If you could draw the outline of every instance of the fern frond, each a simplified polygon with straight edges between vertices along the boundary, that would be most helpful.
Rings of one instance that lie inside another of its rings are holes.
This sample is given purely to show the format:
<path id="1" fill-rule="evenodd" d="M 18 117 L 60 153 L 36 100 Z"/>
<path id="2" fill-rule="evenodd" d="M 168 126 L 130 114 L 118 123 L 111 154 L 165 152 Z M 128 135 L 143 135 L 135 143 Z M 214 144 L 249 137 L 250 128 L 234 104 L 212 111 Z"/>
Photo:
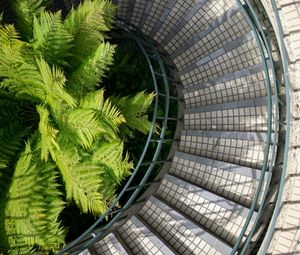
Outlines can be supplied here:
<path id="1" fill-rule="evenodd" d="M 37 69 L 34 65 L 28 64 L 25 61 L 23 57 L 23 51 L 26 44 L 20 40 L 19 41 L 19 36 L 15 29 L 12 25 L 7 25 L 9 26 L 0 27 L 0 56 L 1 54 L 0 63 L 0 78 L 3 78 L 0 82 L 0 86 L 7 89 L 14 94 L 18 95 L 20 97 L 25 97 L 29 95 L 38 98 L 45 98 L 45 94 L 41 83 L 39 78 L 40 76 Z"/>
<path id="2" fill-rule="evenodd" d="M 22 50 L 25 45 L 25 43 L 20 40 L 20 37 L 18 33 L 13 25 L 7 25 L 3 26 L 0 26 L 0 52 L 1 56 L 0 63 L 2 65 L 6 65 L 18 63 L 22 63 L 23 61 L 22 54 Z"/>
<path id="3" fill-rule="evenodd" d="M 0 128 L 0 145 L 1 143 L 0 150 L 0 209 L 2 206 L 2 200 L 6 196 L 10 181 L 10 179 L 13 173 L 11 167 L 14 166 L 18 158 L 20 152 L 24 149 L 25 143 L 23 142 L 25 137 L 29 133 L 27 129 L 23 127 L 20 122 L 15 121 L 10 123 L 4 127 Z"/>
<path id="4" fill-rule="evenodd" d="M 113 64 L 113 55 L 115 51 L 115 46 L 108 43 L 101 43 L 97 48 L 95 52 L 94 52 L 84 60 L 80 66 L 72 73 L 69 79 L 68 86 L 68 91 L 78 97 L 82 96 L 81 95 L 95 90 L 95 86 L 101 82 L 101 78 L 105 75 L 105 71 L 109 70 L 109 66 Z"/>
<path id="5" fill-rule="evenodd" d="M 20 36 L 19 34 L 13 25 L 4 25 L 6 26 L 1 26 L 0 33 L 0 46 L 7 45 L 14 45 L 25 44 L 21 41 L 20 40 Z"/>
<path id="6" fill-rule="evenodd" d="M 104 97 L 104 90 L 99 90 L 88 94 L 82 98 L 77 108 L 66 111 L 60 118 L 59 124 L 62 131 L 69 139 L 86 149 L 90 149 L 94 142 L 101 137 L 110 140 L 115 140 L 117 137 L 118 129 L 119 125 L 125 122 L 125 120 L 118 108 L 113 105 L 109 99 L 105 100 Z"/>
<path id="7" fill-rule="evenodd" d="M 113 4 L 107 1 L 103 0 L 87 0 L 82 3 L 75 9 L 71 10 L 65 20 L 65 26 L 69 33 L 74 36 L 72 52 L 73 56 L 70 60 L 73 70 L 78 68 L 89 57 L 98 49 L 99 43 L 103 42 L 104 38 L 103 32 L 107 31 L 111 28 L 111 24 L 115 12 L 115 8 Z"/>
<path id="8" fill-rule="evenodd" d="M 99 119 L 99 124 L 102 128 L 104 132 L 108 133 L 108 135 L 112 135 L 112 137 L 115 137 L 115 134 L 111 134 L 110 130 L 113 130 L 114 132 L 118 132 L 118 126 L 126 121 L 125 120 L 125 119 L 118 108 L 112 104 L 110 100 L 108 99 L 104 100 L 104 90 L 102 89 L 97 91 L 89 93 L 84 97 L 81 100 L 79 106 L 84 109 L 87 109 L 94 110 Z"/>
<path id="9" fill-rule="evenodd" d="M 42 12 L 39 17 L 34 17 L 33 26 L 33 35 L 32 46 L 36 54 L 42 56 L 46 60 L 48 64 L 52 65 L 54 64 L 60 66 L 66 66 L 67 62 L 65 60 L 72 45 L 71 43 L 73 39 L 72 35 L 70 35 L 64 27 L 62 19 L 61 12 L 51 13 L 46 12 Z"/>
<path id="10" fill-rule="evenodd" d="M 31 64 L 23 63 L 4 63 L 4 60 L 0 61 L 0 79 L 2 76 L 4 81 L 0 82 L 0 87 L 8 89 L 11 92 L 21 98 L 30 99 L 34 98 L 33 103 L 37 99 L 50 105 L 53 110 L 58 110 L 64 105 L 71 108 L 76 105 L 76 101 L 64 90 L 64 86 L 66 79 L 62 71 L 55 67 L 50 67 L 44 59 L 36 59 L 36 66 Z M 7 53 L 4 59 L 9 59 L 11 54 Z"/>
<path id="11" fill-rule="evenodd" d="M 53 110 L 58 110 L 63 103 L 65 103 L 70 107 L 72 108 L 76 106 L 76 102 L 74 98 L 73 98 L 64 90 L 64 86 L 66 81 L 66 79 L 62 71 L 54 66 L 51 68 L 46 61 L 42 58 L 43 59 L 37 60 L 37 65 L 40 72 L 41 80 L 42 78 L 44 88 L 46 92 L 46 97 L 44 100 L 51 106 Z"/>
<path id="12" fill-rule="evenodd" d="M 50 3 L 50 0 L 12 0 L 11 2 L 12 8 L 17 17 L 16 22 L 18 29 L 22 34 L 24 38 L 25 38 L 29 41 L 32 37 L 33 31 L 33 17 L 38 16 L 45 10 L 46 6 Z"/>
<path id="13" fill-rule="evenodd" d="M 2 68 L 0 67 L 0 77 L 4 78 L 2 82 L 0 82 L 0 87 L 9 90 L 13 94 L 20 98 L 28 99 L 33 102 L 37 102 L 37 99 L 44 100 L 46 97 L 46 92 L 40 74 L 35 66 L 28 64 L 22 64 L 14 68 L 7 66 Z"/>
<path id="14" fill-rule="evenodd" d="M 63 208 L 64 203 L 60 200 L 60 194 L 57 188 L 55 166 L 51 164 L 42 163 L 34 154 L 29 143 L 24 152 L 19 159 L 16 165 L 15 170 L 9 190 L 6 198 L 0 209 L 0 225 L 4 227 L 4 238 L 1 238 L 1 242 L 0 246 L 6 250 L 3 251 L 12 254 L 31 254 L 33 251 L 33 247 L 38 247 L 55 251 L 64 243 L 63 239 L 64 233 L 58 221 L 59 214 Z"/>
<path id="15" fill-rule="evenodd" d="M 105 166 L 105 172 L 111 177 L 106 180 L 110 179 L 112 183 L 120 184 L 122 179 L 130 175 L 130 171 L 133 167 L 133 162 L 128 162 L 129 158 L 128 154 L 126 153 L 124 158 L 124 143 L 120 141 L 115 141 L 113 142 L 102 142 L 100 146 L 93 151 L 93 159 L 98 165 Z"/>
<path id="16" fill-rule="evenodd" d="M 61 130 L 67 137 L 75 143 L 73 144 L 78 144 L 87 149 L 91 147 L 92 144 L 101 134 L 105 132 L 101 126 L 98 118 L 93 110 L 80 108 L 76 108 L 67 112 L 64 118 L 64 121 L 61 122 Z"/>
<path id="17" fill-rule="evenodd" d="M 137 93 L 134 97 L 125 97 L 121 98 L 113 97 L 112 100 L 120 110 L 126 120 L 126 124 L 122 125 L 122 131 L 126 133 L 127 135 L 132 136 L 132 131 L 137 130 L 147 135 L 151 127 L 151 123 L 148 119 L 147 111 L 153 100 L 156 94 L 152 93 L 148 94 L 145 91 Z"/>
<path id="18" fill-rule="evenodd" d="M 101 169 L 92 162 L 88 160 L 83 162 L 76 148 L 64 140 L 63 139 L 59 142 L 60 146 L 60 150 L 53 154 L 52 157 L 57 165 L 60 171 L 64 181 L 66 190 L 67 200 L 73 200 L 83 213 L 92 213 L 95 215 L 99 215 L 104 213 L 107 208 L 107 205 L 105 200 L 99 192 L 100 187 L 102 182 L 100 177 Z"/>
<path id="19" fill-rule="evenodd" d="M 129 176 L 133 167 L 133 163 L 129 161 L 129 157 L 127 152 L 124 157 L 124 146 L 123 142 L 119 141 L 113 142 L 101 142 L 95 147 L 93 151 L 93 155 L 92 160 L 102 169 L 101 178 L 102 182 L 100 190 L 104 197 L 108 199 L 112 202 L 115 197 L 117 187 L 125 177 Z"/>
<path id="20" fill-rule="evenodd" d="M 47 162 L 49 153 L 55 149 L 59 150 L 59 146 L 56 141 L 56 137 L 59 131 L 52 127 L 49 123 L 49 113 L 47 109 L 43 106 L 37 106 L 37 110 L 39 114 L 40 118 L 39 126 L 39 130 L 41 137 L 40 145 L 39 145 L 41 149 L 41 159 Z"/>

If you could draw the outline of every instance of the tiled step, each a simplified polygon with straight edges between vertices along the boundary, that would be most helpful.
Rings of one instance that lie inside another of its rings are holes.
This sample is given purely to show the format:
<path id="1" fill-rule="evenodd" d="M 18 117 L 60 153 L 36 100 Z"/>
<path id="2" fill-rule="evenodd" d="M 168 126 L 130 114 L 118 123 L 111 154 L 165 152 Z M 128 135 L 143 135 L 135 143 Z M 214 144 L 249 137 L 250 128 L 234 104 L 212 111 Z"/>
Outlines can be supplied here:
<path id="1" fill-rule="evenodd" d="M 143 23 L 147 17 L 148 14 L 150 9 L 154 2 L 154 0 L 130 0 L 135 3 L 132 9 L 132 14 L 130 18 L 130 22 L 138 27 L 140 27 L 141 28 Z"/>
<path id="2" fill-rule="evenodd" d="M 79 255 L 91 255 L 91 254 L 88 249 L 85 250 L 79 253 Z"/>
<path id="3" fill-rule="evenodd" d="M 239 70 L 233 73 L 228 74 L 217 79 L 213 80 L 207 82 L 194 85 L 183 90 L 184 99 L 186 108 L 194 108 L 209 105 L 231 102 L 239 101 L 266 96 L 265 81 L 263 71 L 263 67 L 260 63 L 259 65 L 249 67 L 249 68 Z"/>
<path id="4" fill-rule="evenodd" d="M 196 185 L 204 188 L 216 194 L 220 195 L 247 207 L 250 207 L 251 203 L 256 191 L 261 174 L 261 170 L 246 167 L 215 160 L 192 155 L 180 152 L 176 152 L 174 157 L 172 163 L 169 173 Z M 265 173 L 265 180 L 269 174 Z"/>
<path id="5" fill-rule="evenodd" d="M 211 0 L 199 0 L 199 5 L 186 14 L 177 24 L 174 24 L 174 28 L 169 32 L 168 36 L 164 37 L 160 42 L 160 43 L 170 55 L 179 48 L 183 46 L 194 37 L 202 31 L 209 27 L 216 19 L 223 16 L 226 11 L 235 6 L 235 0 L 221 0 L 217 1 Z"/>
<path id="6" fill-rule="evenodd" d="M 151 231 L 135 216 L 132 216 L 126 223 L 121 226 L 118 232 L 127 245 L 131 249 L 132 254 L 139 255 L 174 255 L 174 253 Z"/>
<path id="7" fill-rule="evenodd" d="M 181 70 L 188 66 L 192 63 L 196 63 L 201 59 L 233 42 L 239 38 L 250 32 L 250 28 L 243 16 L 236 6 L 235 6 L 223 13 L 223 15 L 217 19 L 206 29 L 202 31 L 196 35 L 188 41 L 183 46 L 179 48 L 170 55 L 170 57 L 176 65 L 178 70 Z"/>
<path id="8" fill-rule="evenodd" d="M 239 37 L 232 41 L 228 44 L 226 44 L 222 47 L 217 48 L 214 52 L 213 50 L 210 54 L 204 52 L 204 54 L 197 57 L 193 62 L 189 62 L 188 65 L 183 68 L 179 68 L 179 72 L 177 73 L 181 76 L 185 76 L 184 75 L 193 71 L 199 67 L 207 63 L 212 63 L 217 64 L 221 61 L 210 62 L 212 61 L 219 58 L 222 56 L 224 57 L 220 59 L 226 60 L 226 55 L 228 60 L 228 58 L 237 58 L 240 56 L 237 54 L 233 55 L 233 53 L 236 49 L 240 49 L 240 53 L 241 51 L 242 53 L 245 48 L 247 51 L 247 44 L 249 48 L 250 47 L 257 47 L 254 42 L 255 42 L 255 38 L 253 33 L 254 32 L 250 31 L 249 32 Z M 221 71 L 217 67 L 217 65 L 215 66 L 216 70 L 217 71 Z M 227 65 L 223 65 L 223 67 L 227 68 Z M 252 45 L 249 43 L 253 41 Z M 231 62 L 228 63 L 231 64 Z"/>
<path id="9" fill-rule="evenodd" d="M 123 247 L 119 242 L 113 233 L 110 233 L 109 235 L 97 242 L 93 245 L 93 250 L 97 253 L 95 254 L 108 255 L 126 255 L 128 254 Z"/>
<path id="10" fill-rule="evenodd" d="M 217 79 L 217 78 L 237 71 L 261 63 L 261 59 L 259 51 L 256 40 L 254 39 L 254 35 L 250 32 L 244 36 L 220 49 L 214 52 L 202 59 L 195 63 L 194 63 L 182 70 L 178 73 L 184 87 L 188 87 L 211 80 Z"/>
<path id="11" fill-rule="evenodd" d="M 262 98 L 256 98 L 242 101 L 232 102 L 214 105 L 211 105 L 195 108 L 184 109 L 184 128 L 187 130 L 216 130 L 221 131 L 266 132 L 268 129 L 268 109 L 267 105 L 268 101 L 267 96 Z M 275 112 L 275 107 L 272 111 Z"/>
<path id="12" fill-rule="evenodd" d="M 150 33 L 150 37 L 157 41 L 159 43 L 161 43 L 169 34 L 180 21 L 184 20 L 188 13 L 195 12 L 201 8 L 205 3 L 206 0 L 202 1 L 188 0 L 182 1 L 184 0 L 170 0 L 167 6 L 158 20 Z"/>
<path id="13" fill-rule="evenodd" d="M 267 139 L 267 133 L 241 132 L 210 131 L 201 131 L 181 130 L 181 137 L 179 147 L 179 151 L 195 155 L 218 160 L 243 166 L 245 166 L 257 169 L 261 169 L 263 165 Z M 270 153 L 271 155 L 271 148 Z"/>
<path id="14" fill-rule="evenodd" d="M 192 219 L 205 228 L 228 243 L 234 245 L 237 240 L 249 213 L 249 209 L 206 190 L 171 175 L 166 175 L 162 181 L 156 193 L 158 197 L 165 201 L 178 211 Z M 252 226 L 256 216 L 255 212 L 251 219 L 248 229 L 245 234 L 248 234 Z"/>
<path id="15" fill-rule="evenodd" d="M 112 1 L 118 6 L 117 11 L 117 17 L 124 19 L 128 18 L 127 17 L 127 12 L 130 5 L 130 0 L 116 0 Z"/>
<path id="16" fill-rule="evenodd" d="M 175 250 L 180 254 L 202 255 L 207 254 L 216 254 L 221 255 L 230 254 L 231 247 L 189 220 L 181 214 L 174 210 L 158 199 L 154 197 L 150 197 L 145 206 L 140 210 L 139 214 L 149 226 Z"/>
<path id="17" fill-rule="evenodd" d="M 146 1 L 147 4 L 144 12 L 141 21 L 139 25 L 140 29 L 147 35 L 150 35 L 151 31 L 155 28 L 155 23 L 156 25 L 159 21 L 160 17 L 164 14 L 164 10 L 169 7 L 168 6 L 168 0 L 150 0 L 149 3 Z"/>

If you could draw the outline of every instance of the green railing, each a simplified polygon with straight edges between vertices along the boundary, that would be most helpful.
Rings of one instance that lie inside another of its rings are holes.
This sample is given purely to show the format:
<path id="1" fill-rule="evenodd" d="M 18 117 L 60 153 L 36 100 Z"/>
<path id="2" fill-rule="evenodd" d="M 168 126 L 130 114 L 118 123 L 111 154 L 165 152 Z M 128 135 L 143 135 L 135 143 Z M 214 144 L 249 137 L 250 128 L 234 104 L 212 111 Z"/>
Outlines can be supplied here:
<path id="1" fill-rule="evenodd" d="M 143 54 L 146 62 L 149 67 L 152 76 L 153 88 L 148 88 L 154 90 L 156 94 L 155 98 L 151 128 L 145 144 L 144 149 L 130 177 L 114 201 L 106 212 L 96 220 L 94 224 L 89 227 L 86 231 L 56 254 L 61 255 L 66 253 L 71 254 L 77 254 L 87 248 L 97 240 L 107 235 L 112 225 L 118 221 L 123 219 L 124 213 L 136 200 L 143 189 L 152 183 L 147 182 L 155 167 L 165 162 L 165 159 L 158 161 L 163 145 L 166 141 L 172 141 L 172 139 L 166 139 L 167 123 L 177 119 L 169 116 L 170 100 L 177 100 L 177 98 L 170 96 L 169 89 L 169 80 L 163 62 L 159 53 L 150 39 L 145 37 L 139 30 L 139 29 L 123 20 L 118 20 L 116 26 L 118 33 L 122 34 L 122 40 L 130 40 L 136 43 Z M 158 116 L 158 108 L 162 103 L 164 104 L 163 111 L 163 116 Z M 126 198 L 123 206 L 119 209 L 119 200 Z M 152 160 L 145 161 L 146 154 L 149 158 L 149 153 L 152 153 Z M 155 134 L 156 126 L 159 122 L 159 135 Z M 106 221 L 109 216 L 110 221 Z M 156 148 L 153 150 L 153 145 Z"/>
<path id="2" fill-rule="evenodd" d="M 243 1 L 237 0 L 237 3 L 243 15 L 251 29 L 255 37 L 261 56 L 264 69 L 267 100 L 268 117 L 267 126 L 267 138 L 263 164 L 259 181 L 256 192 L 252 200 L 250 210 L 243 227 L 231 253 L 232 255 L 237 253 L 244 254 L 247 250 L 254 234 L 259 226 L 261 214 L 265 206 L 265 202 L 269 189 L 275 160 L 277 140 L 277 136 L 279 119 L 277 84 L 274 65 L 270 48 L 266 39 L 266 36 L 252 7 L 247 0 Z M 258 212 L 250 232 L 246 235 L 248 228 L 255 210 Z M 273 108 L 275 105 L 275 115 L 274 113 L 275 120 L 273 120 Z M 271 69 L 273 80 L 272 82 L 269 69 Z M 266 172 L 268 172 L 267 178 L 266 176 Z M 259 202 L 258 211 L 257 206 Z"/>
<path id="3" fill-rule="evenodd" d="M 290 134 L 290 120 L 291 122 L 290 103 L 291 99 L 290 98 L 290 84 L 288 72 L 288 60 L 287 53 L 284 41 L 284 36 L 283 29 L 279 15 L 276 2 L 275 0 L 271 0 L 273 11 L 275 15 L 275 20 L 278 30 L 278 34 L 279 42 L 278 40 L 280 50 L 281 62 L 283 73 L 285 85 L 285 97 L 286 101 L 285 104 L 286 110 L 285 131 L 285 138 L 284 153 L 282 165 L 281 176 L 277 193 L 273 214 L 266 235 L 263 249 L 262 250 L 262 255 L 266 254 L 272 239 L 274 233 L 275 227 L 276 222 L 279 215 L 284 187 L 286 178 L 288 157 L 289 146 Z"/>
<path id="4" fill-rule="evenodd" d="M 276 150 L 278 143 L 279 124 L 283 122 L 279 117 L 279 104 L 283 104 L 278 97 L 278 88 L 277 79 L 278 75 L 275 70 L 275 65 L 272 56 L 271 48 L 267 39 L 267 36 L 253 7 L 249 0 L 237 0 L 240 9 L 252 30 L 254 34 L 262 59 L 264 68 L 266 89 L 268 101 L 268 124 L 266 148 L 265 150 L 263 167 L 256 193 L 252 201 L 249 214 L 238 238 L 232 250 L 231 254 L 248 254 L 252 238 L 261 225 L 261 219 L 268 202 L 266 199 L 269 194 L 269 190 L 272 179 L 272 175 L 276 158 Z M 286 53 L 283 47 L 283 42 L 280 42 L 281 46 L 281 54 L 286 82 L 286 118 L 284 122 L 286 125 L 286 131 L 284 157 L 283 168 L 279 188 L 277 194 L 277 200 L 270 224 L 266 236 L 266 242 L 262 253 L 265 254 L 270 243 L 274 229 L 276 220 L 278 216 L 283 188 L 286 169 L 288 149 L 289 133 L 290 126 L 289 107 L 290 100 L 289 95 L 289 85 L 287 71 Z M 255 219 L 252 227 L 247 235 L 246 234 L 254 211 L 257 211 L 257 215 Z M 277 9 L 276 8 L 275 0 L 272 0 L 273 9 L 277 17 L 277 22 L 280 22 Z M 283 40 L 282 26 L 280 32 L 280 40 Z M 272 112 L 272 107 L 275 107 L 275 113 Z M 265 183 L 264 191 L 262 192 L 263 183 Z M 265 174 L 268 170 L 268 175 L 265 179 Z M 259 205 L 257 209 L 256 207 L 259 200 Z"/>

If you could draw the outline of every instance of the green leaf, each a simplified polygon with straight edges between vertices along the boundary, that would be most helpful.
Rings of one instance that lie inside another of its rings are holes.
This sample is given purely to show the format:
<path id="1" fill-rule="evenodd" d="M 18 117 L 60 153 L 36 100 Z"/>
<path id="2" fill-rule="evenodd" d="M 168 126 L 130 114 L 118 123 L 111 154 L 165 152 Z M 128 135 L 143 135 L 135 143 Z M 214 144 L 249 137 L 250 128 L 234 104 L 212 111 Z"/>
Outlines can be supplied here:
<path id="1" fill-rule="evenodd" d="M 86 94 L 81 100 L 79 106 L 84 109 L 89 109 L 94 111 L 99 120 L 99 124 L 102 128 L 102 132 L 106 133 L 114 139 L 118 130 L 119 125 L 125 122 L 125 118 L 117 107 L 113 105 L 109 99 L 105 100 L 104 97 L 104 90 L 102 89 L 97 91 Z"/>
<path id="2" fill-rule="evenodd" d="M 74 98 L 67 93 L 64 89 L 64 84 L 65 86 L 66 79 L 62 71 L 54 66 L 51 68 L 49 64 L 44 59 L 36 60 L 39 69 L 41 78 L 43 83 L 43 87 L 46 93 L 46 97 L 43 101 L 48 103 L 54 111 L 59 111 L 64 103 L 68 105 L 67 106 L 72 108 L 76 106 L 76 102 Z"/>
<path id="3" fill-rule="evenodd" d="M 96 139 L 100 137 L 101 133 L 107 132 L 101 127 L 100 122 L 95 113 L 95 111 L 89 109 L 75 108 L 77 109 L 69 110 L 64 116 L 64 121 L 61 121 L 61 128 L 62 134 L 65 134 L 70 140 L 74 142 L 74 144 L 80 145 L 86 149 L 90 148 L 92 144 Z"/>
<path id="4" fill-rule="evenodd" d="M 69 59 L 73 70 L 76 69 L 91 56 L 95 53 L 100 43 L 104 41 L 104 36 L 103 32 L 109 31 L 112 26 L 113 18 L 116 8 L 111 2 L 103 0 L 87 0 L 82 3 L 75 9 L 71 10 L 65 20 L 65 26 L 67 30 L 70 34 L 74 36 L 73 47 L 71 51 L 73 57 Z"/>
<path id="5" fill-rule="evenodd" d="M 27 144 L 26 149 L 17 162 L 11 184 L 6 199 L 1 203 L 0 212 L 0 225 L 5 227 L 3 230 L 4 234 L 0 241 L 0 246 L 3 252 L 11 254 L 30 254 L 34 251 L 34 247 L 38 247 L 42 250 L 48 250 L 57 251 L 64 242 L 64 232 L 58 220 L 59 214 L 63 208 L 64 204 L 60 198 L 60 193 L 57 188 L 56 180 L 57 176 L 54 165 L 41 162 L 34 154 L 29 143 Z"/>
<path id="6" fill-rule="evenodd" d="M 151 123 L 148 119 L 147 111 L 153 100 L 156 94 L 152 93 L 148 94 L 144 92 L 138 92 L 135 96 L 131 97 L 126 96 L 122 98 L 115 97 L 111 99 L 117 106 L 120 110 L 124 117 L 125 117 L 126 123 L 121 126 L 122 131 L 128 135 L 132 137 L 132 132 L 137 130 L 145 134 L 149 132 L 151 127 Z"/>
<path id="7" fill-rule="evenodd" d="M 59 146 L 56 141 L 56 137 L 59 131 L 53 128 L 49 123 L 49 113 L 47 109 L 43 106 L 37 106 L 37 110 L 39 114 L 40 118 L 39 127 L 39 131 L 41 135 L 40 147 L 41 149 L 41 159 L 47 162 L 49 153 L 55 149 L 59 150 Z"/>
<path id="8" fill-rule="evenodd" d="M 34 17 L 33 26 L 33 36 L 32 45 L 34 50 L 36 54 L 42 56 L 46 60 L 48 64 L 52 65 L 65 66 L 69 64 L 64 60 L 69 56 L 68 52 L 72 46 L 71 41 L 72 43 L 73 38 L 64 27 L 61 15 L 61 12 L 51 13 L 46 12 L 42 12 L 39 17 Z"/>
<path id="9" fill-rule="evenodd" d="M 23 48 L 26 44 L 20 40 L 20 37 L 13 25 L 6 25 L 4 26 L 0 26 L 0 52 L 1 56 L 0 63 L 2 65 L 8 65 L 18 63 L 23 63 L 22 52 Z"/>
<path id="10" fill-rule="evenodd" d="M 60 171 L 64 181 L 65 185 L 67 199 L 71 201 L 73 199 L 76 204 L 81 210 L 84 213 L 92 213 L 95 215 L 99 215 L 103 214 L 107 210 L 107 206 L 105 198 L 101 195 L 99 191 L 101 186 L 102 181 L 100 177 L 101 169 L 91 161 L 82 161 L 82 158 L 79 153 L 75 146 L 65 141 L 65 139 L 61 139 L 59 143 L 60 147 L 60 150 L 57 150 L 52 156 Z"/>
<path id="11" fill-rule="evenodd" d="M 17 17 L 16 22 L 18 29 L 22 34 L 24 38 L 25 38 L 29 41 L 32 37 L 33 31 L 33 19 L 35 16 L 39 16 L 45 9 L 48 4 L 49 4 L 50 0 L 12 0 L 11 3 L 13 10 Z"/>
<path id="12" fill-rule="evenodd" d="M 72 74 L 69 79 L 68 85 L 68 91 L 73 95 L 79 97 L 83 94 L 95 90 L 95 86 L 100 82 L 105 73 L 109 68 L 113 61 L 113 55 L 115 51 L 115 46 L 113 46 L 108 43 L 101 43 L 93 53 L 85 59 L 82 63 Z"/>
<path id="13" fill-rule="evenodd" d="M 101 166 L 105 169 L 104 173 L 110 177 L 104 178 L 104 183 L 109 185 L 116 186 L 116 184 L 120 184 L 122 180 L 126 177 L 130 175 L 130 171 L 133 167 L 133 162 L 128 162 L 129 158 L 128 154 L 126 153 L 124 158 L 124 143 L 119 141 L 115 141 L 113 142 L 102 142 L 93 152 L 93 161 L 97 162 L 97 165 Z"/>

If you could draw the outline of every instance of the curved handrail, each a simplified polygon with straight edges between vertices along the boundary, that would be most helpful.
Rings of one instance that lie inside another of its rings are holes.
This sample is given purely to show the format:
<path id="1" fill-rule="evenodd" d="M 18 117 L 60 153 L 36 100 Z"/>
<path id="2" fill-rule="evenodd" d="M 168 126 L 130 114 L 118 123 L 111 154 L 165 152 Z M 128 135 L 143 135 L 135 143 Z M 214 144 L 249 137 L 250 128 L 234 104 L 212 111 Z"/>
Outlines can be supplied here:
<path id="1" fill-rule="evenodd" d="M 257 42 L 264 68 L 266 85 L 268 114 L 266 147 L 264 155 L 263 168 L 262 166 L 261 174 L 256 192 L 252 200 L 250 210 L 239 236 L 230 254 L 232 255 L 237 253 L 240 247 L 243 238 L 249 226 L 252 217 L 258 203 L 259 197 L 261 199 L 256 218 L 250 231 L 242 247 L 240 254 L 244 254 L 253 236 L 258 225 L 268 191 L 268 188 L 271 182 L 271 178 L 275 159 L 277 139 L 276 135 L 273 136 L 273 142 L 272 140 L 272 102 L 275 101 L 275 108 L 276 116 L 274 132 L 276 134 L 278 127 L 278 102 L 277 83 L 275 74 L 275 70 L 270 48 L 263 30 L 254 11 L 253 10 L 248 0 L 245 0 L 245 6 L 244 7 L 240 0 L 236 0 L 244 17 L 251 28 Z M 263 43 L 268 54 L 271 68 L 273 74 L 274 94 L 274 101 L 272 95 L 271 82 L 266 57 L 264 53 Z M 246 11 L 245 7 L 248 7 L 254 21 Z M 272 157 L 269 161 L 271 143 L 274 142 L 271 151 Z M 268 168 L 269 172 L 266 182 L 265 181 L 265 175 Z M 264 182 L 265 184 L 265 189 L 262 195 L 261 192 Z"/>
<path id="2" fill-rule="evenodd" d="M 285 142 L 283 163 L 282 168 L 281 177 L 278 189 L 277 196 L 273 213 L 266 235 L 264 246 L 262 250 L 262 254 L 266 254 L 268 249 L 271 242 L 271 238 L 273 237 L 276 221 L 279 215 L 285 182 L 285 179 L 287 170 L 288 152 L 289 148 L 290 132 L 290 123 L 291 119 L 290 114 L 290 83 L 288 73 L 288 61 L 287 54 L 284 41 L 284 36 L 283 29 L 279 15 L 277 5 L 275 0 L 271 0 L 273 10 L 275 14 L 275 21 L 277 25 L 278 29 L 279 42 L 280 52 L 282 62 L 282 66 L 284 74 L 285 85 L 286 97 L 286 127 Z"/>
<path id="3" fill-rule="evenodd" d="M 134 192 L 128 200 L 124 206 L 124 209 L 128 209 L 133 203 L 135 199 L 138 195 L 145 184 L 151 173 L 154 167 L 160 153 L 161 148 L 163 143 L 163 138 L 167 129 L 167 122 L 169 107 L 169 100 L 165 100 L 165 112 L 163 124 L 161 128 L 161 132 L 160 137 L 158 140 L 158 145 L 150 165 L 143 178 L 138 186 L 134 191 Z M 116 222 L 121 218 L 122 214 L 122 212 L 118 213 L 114 218 L 114 219 L 109 222 L 103 229 L 105 231 L 102 231 L 94 236 L 95 239 L 98 239 L 105 236 L 108 229 Z M 167 77 L 165 70 L 163 66 L 162 61 L 159 61 L 160 68 L 162 68 L 164 75 L 163 77 L 166 91 L 167 95 L 166 94 L 167 98 L 169 97 L 168 82 L 166 77 Z M 147 54 L 145 50 L 142 46 L 140 42 L 139 38 L 133 36 L 133 37 L 137 42 L 141 49 L 144 54 Z M 91 241 L 86 242 L 83 247 L 80 248 L 84 249 L 90 246 L 94 241 L 94 240 L 89 240 Z M 147 55 L 147 61 L 149 65 L 149 57 Z M 160 58 L 158 53 L 156 57 Z M 152 69 L 151 72 L 153 71 Z"/>
<path id="4" fill-rule="evenodd" d="M 249 0 L 245 0 L 245 3 L 254 19 L 255 24 L 257 27 L 266 49 L 269 57 L 270 65 L 272 71 L 273 77 L 275 109 L 275 126 L 274 128 L 276 134 L 279 128 L 279 114 L 278 95 L 277 82 L 274 61 L 273 63 L 272 53 L 269 45 L 264 31 L 255 12 L 253 8 L 249 2 Z M 247 237 L 246 241 L 244 242 L 243 247 L 240 254 L 245 254 L 247 248 L 255 232 L 260 220 L 261 215 L 263 211 L 265 200 L 267 196 L 267 190 L 269 187 L 271 182 L 274 162 L 275 162 L 276 152 L 276 146 L 272 146 L 272 158 L 270 162 L 270 167 L 268 177 L 266 182 L 265 191 L 262 196 L 262 197 L 255 221 L 251 230 Z M 277 144 L 278 140 L 278 136 L 274 134 L 274 140 L 275 138 L 274 144 Z"/>
<path id="5" fill-rule="evenodd" d="M 120 219 L 125 210 L 129 208 L 135 200 L 142 189 L 145 185 L 157 161 L 163 144 L 166 131 L 169 113 L 169 101 L 170 97 L 168 80 L 165 68 L 158 52 L 152 43 L 132 24 L 128 24 L 123 20 L 120 21 L 128 27 L 122 27 L 125 31 L 129 32 L 128 38 L 129 38 L 135 41 L 145 57 L 151 73 L 154 87 L 156 93 L 155 97 L 154 110 L 151 127 L 144 149 L 138 162 L 132 174 L 121 191 L 106 212 L 97 219 L 86 231 L 56 254 L 57 255 L 61 255 L 67 252 L 71 252 L 71 254 L 78 254 L 78 252 L 85 249 L 101 236 L 105 236 L 108 229 L 116 222 Z M 93 233 L 94 229 L 108 216 L 113 213 L 113 210 L 123 196 L 130 188 L 131 183 L 137 175 L 142 164 L 149 147 L 149 146 L 153 139 L 157 141 L 157 145 L 151 162 L 144 176 L 140 182 L 135 188 L 133 193 L 121 210 L 117 211 L 113 219 L 103 227 L 101 229 L 97 234 Z M 143 45 L 145 42 L 151 49 L 153 54 L 160 69 L 164 88 L 165 104 L 163 122 L 160 128 L 160 135 L 158 139 L 153 138 L 154 133 L 157 120 L 157 114 L 159 98 L 159 89 L 155 71 L 149 56 Z M 80 244 L 80 247 L 76 247 Z"/>

